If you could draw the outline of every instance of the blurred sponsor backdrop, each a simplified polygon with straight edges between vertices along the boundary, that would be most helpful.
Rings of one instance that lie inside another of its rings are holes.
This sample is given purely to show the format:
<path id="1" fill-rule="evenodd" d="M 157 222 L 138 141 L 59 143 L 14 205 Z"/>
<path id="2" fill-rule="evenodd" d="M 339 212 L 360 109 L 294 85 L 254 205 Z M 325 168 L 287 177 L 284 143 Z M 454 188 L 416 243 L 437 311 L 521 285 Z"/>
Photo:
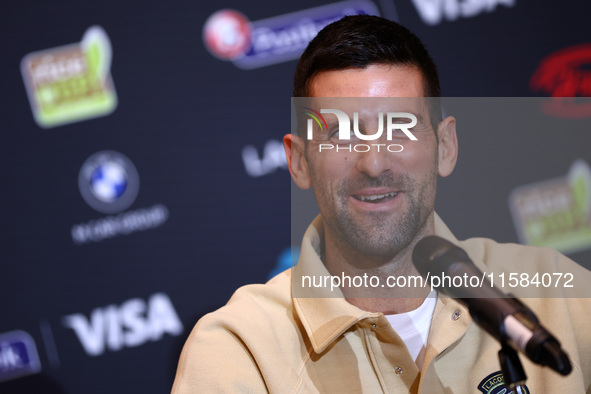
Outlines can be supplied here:
<path id="1" fill-rule="evenodd" d="M 0 393 L 158 393 L 170 391 L 181 347 L 197 319 L 223 305 L 238 286 L 262 282 L 289 265 L 291 253 L 297 253 L 297 242 L 291 250 L 290 180 L 280 139 L 290 128 L 291 83 L 297 56 L 321 27 L 347 14 L 377 14 L 403 23 L 422 39 L 439 66 L 443 95 L 458 97 L 578 97 L 540 107 L 556 133 L 541 135 L 526 126 L 513 137 L 472 123 L 468 129 L 459 128 L 460 156 L 456 173 L 440 182 L 437 210 L 458 238 L 485 236 L 502 241 L 554 246 L 589 268 L 591 184 L 591 134 L 577 126 L 591 118 L 590 103 L 581 97 L 591 96 L 591 7 L 584 1 L 468 0 L 375 0 L 274 2 L 269 0 L 208 2 L 184 1 L 103 2 L 7 1 L 0 6 L 0 110 L 0 150 L 2 190 L 0 348 Z M 487 116 L 512 118 L 509 109 L 506 114 L 482 114 L 482 125 L 487 126 Z M 293 228 L 297 238 L 309 218 Z"/>

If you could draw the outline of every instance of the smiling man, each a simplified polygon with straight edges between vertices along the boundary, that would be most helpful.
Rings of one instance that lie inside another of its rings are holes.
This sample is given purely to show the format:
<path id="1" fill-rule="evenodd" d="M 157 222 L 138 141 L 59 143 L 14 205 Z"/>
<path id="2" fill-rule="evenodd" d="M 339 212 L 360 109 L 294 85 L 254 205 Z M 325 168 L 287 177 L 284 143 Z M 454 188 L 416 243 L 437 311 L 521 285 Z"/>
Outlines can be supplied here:
<path id="1" fill-rule="evenodd" d="M 303 106 L 322 115 L 322 108 L 340 108 L 353 122 L 353 131 L 344 142 L 334 115 L 326 114 L 324 129 L 319 121 L 311 134 L 287 135 L 284 140 L 291 175 L 298 188 L 314 190 L 320 213 L 305 233 L 297 266 L 276 276 L 265 285 L 250 285 L 239 289 L 225 307 L 200 319 L 190 336 L 181 355 L 173 392 L 374 393 L 382 392 L 439 393 L 496 393 L 505 390 L 497 356 L 500 344 L 473 323 L 466 308 L 453 299 L 441 297 L 422 286 L 401 287 L 374 285 L 388 283 L 389 277 L 418 277 L 411 258 L 414 245 L 427 235 L 438 235 L 465 249 L 479 267 L 499 271 L 514 268 L 515 262 L 549 272 L 565 269 L 588 278 L 587 272 L 553 250 L 501 244 L 485 239 L 457 240 L 434 211 L 437 176 L 447 177 L 455 167 L 458 151 L 455 118 L 442 119 L 437 100 L 440 88 L 435 66 L 419 39 L 399 24 L 372 16 L 346 17 L 326 27 L 313 39 L 299 61 L 295 77 L 294 96 L 303 98 Z M 567 378 L 523 359 L 530 392 L 591 392 L 591 337 L 586 333 L 591 306 L 587 299 L 527 299 L 527 304 L 559 339 L 571 358 L 573 370 Z M 416 140 L 401 132 L 382 133 L 374 142 L 370 136 L 387 124 L 388 113 L 395 113 L 399 122 L 411 114 L 417 121 L 410 131 Z M 352 287 L 346 279 L 369 277 L 377 282 Z M 310 285 L 312 278 L 331 278 L 322 285 Z M 399 148 L 391 150 L 384 148 L 391 143 Z M 340 278 L 335 290 L 333 278 Z M 322 143 L 333 148 L 322 150 Z"/>
<path id="2" fill-rule="evenodd" d="M 284 137 L 290 170 L 295 183 L 302 189 L 313 188 L 324 225 L 324 264 L 330 273 L 357 276 L 365 273 L 382 278 L 383 284 L 390 275 L 419 275 L 410 261 L 414 245 L 426 235 L 434 234 L 434 209 L 437 175 L 446 176 L 452 172 L 457 158 L 457 143 L 454 118 L 449 117 L 438 123 L 435 128 L 431 124 L 427 102 L 424 98 L 424 82 L 418 67 L 408 64 L 389 64 L 370 64 L 364 68 L 351 68 L 319 72 L 310 79 L 306 94 L 320 99 L 309 99 L 317 106 L 332 105 L 357 111 L 357 118 L 362 121 L 364 130 L 383 129 L 383 116 L 394 107 L 408 108 L 420 120 L 412 130 L 414 141 L 402 134 L 394 137 L 399 148 L 393 151 L 384 148 L 389 144 L 384 135 L 380 138 L 382 144 L 365 144 L 358 151 L 342 145 L 327 151 L 318 148 L 328 139 L 333 140 L 339 138 L 329 122 L 328 135 L 316 133 L 311 141 L 291 134 Z M 384 289 L 381 296 L 375 288 L 368 293 L 351 296 L 345 292 L 351 303 L 365 310 L 386 313 L 400 313 L 415 309 L 421 304 L 428 292 L 427 287 L 414 289 L 416 298 L 409 297 L 408 290 Z M 352 98 L 339 100 L 334 97 Z"/>

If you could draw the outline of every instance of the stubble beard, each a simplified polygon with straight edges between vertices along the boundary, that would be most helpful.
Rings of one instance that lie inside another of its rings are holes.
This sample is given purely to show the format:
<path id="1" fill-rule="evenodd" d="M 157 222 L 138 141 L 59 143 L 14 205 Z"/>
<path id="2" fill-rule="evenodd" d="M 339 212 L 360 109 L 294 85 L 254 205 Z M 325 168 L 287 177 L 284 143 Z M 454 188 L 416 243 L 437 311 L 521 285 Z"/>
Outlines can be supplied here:
<path id="1" fill-rule="evenodd" d="M 335 241 L 342 246 L 353 249 L 357 253 L 365 257 L 393 259 L 402 251 L 406 249 L 425 229 L 427 220 L 433 211 L 434 199 L 436 188 L 436 173 L 430 174 L 428 180 L 424 184 L 419 184 L 408 175 L 395 175 L 389 172 L 381 175 L 377 178 L 371 178 L 366 175 L 358 179 L 347 180 L 336 187 L 336 198 L 328 196 L 329 190 L 324 188 L 322 192 L 334 208 L 334 212 L 323 218 L 328 227 L 336 237 Z M 352 214 L 347 208 L 348 199 L 352 191 L 368 188 L 387 187 L 404 191 L 397 198 L 402 198 L 406 200 L 407 207 L 399 217 L 391 212 L 366 212 L 362 218 Z"/>

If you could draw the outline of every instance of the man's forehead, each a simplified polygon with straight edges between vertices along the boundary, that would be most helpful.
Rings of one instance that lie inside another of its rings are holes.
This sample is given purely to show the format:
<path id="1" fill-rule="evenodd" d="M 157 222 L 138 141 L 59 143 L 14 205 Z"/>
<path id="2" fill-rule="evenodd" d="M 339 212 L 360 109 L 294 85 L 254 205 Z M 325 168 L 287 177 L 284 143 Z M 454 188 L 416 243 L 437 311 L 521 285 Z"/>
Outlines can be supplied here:
<path id="1" fill-rule="evenodd" d="M 389 113 L 411 113 L 416 115 L 420 118 L 428 118 L 428 98 L 422 97 L 310 97 L 310 98 L 299 98 L 300 107 L 311 109 L 321 113 L 328 109 L 336 109 L 348 115 L 352 121 L 356 116 L 359 119 L 376 118 L 377 114 L 382 113 L 382 115 Z M 326 117 L 327 121 L 331 117 Z"/>
<path id="2" fill-rule="evenodd" d="M 323 71 L 315 75 L 309 82 L 309 88 L 310 96 L 317 97 L 424 97 L 424 82 L 422 74 L 416 67 L 403 65 L 375 64 L 362 68 L 350 68 L 339 70 Z"/>

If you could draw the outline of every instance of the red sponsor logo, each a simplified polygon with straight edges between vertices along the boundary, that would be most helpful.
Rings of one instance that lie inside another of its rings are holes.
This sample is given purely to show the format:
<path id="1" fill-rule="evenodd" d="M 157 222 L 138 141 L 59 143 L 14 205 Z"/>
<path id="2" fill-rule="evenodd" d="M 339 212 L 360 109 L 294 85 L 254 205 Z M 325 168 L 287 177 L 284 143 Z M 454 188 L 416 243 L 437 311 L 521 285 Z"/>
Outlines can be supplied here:
<path id="1" fill-rule="evenodd" d="M 225 60 L 235 59 L 244 55 L 251 46 L 251 28 L 249 20 L 241 13 L 237 11 L 225 9 L 217 12 L 210 16 L 205 24 L 203 33 L 206 46 L 210 53 L 219 58 Z"/>
<path id="2" fill-rule="evenodd" d="M 591 116 L 591 93 L 591 44 L 583 44 L 563 49 L 550 55 L 544 59 L 530 81 L 530 85 L 533 90 L 546 92 L 556 99 L 546 102 L 543 109 L 545 113 L 554 116 L 566 118 L 581 118 Z"/>

